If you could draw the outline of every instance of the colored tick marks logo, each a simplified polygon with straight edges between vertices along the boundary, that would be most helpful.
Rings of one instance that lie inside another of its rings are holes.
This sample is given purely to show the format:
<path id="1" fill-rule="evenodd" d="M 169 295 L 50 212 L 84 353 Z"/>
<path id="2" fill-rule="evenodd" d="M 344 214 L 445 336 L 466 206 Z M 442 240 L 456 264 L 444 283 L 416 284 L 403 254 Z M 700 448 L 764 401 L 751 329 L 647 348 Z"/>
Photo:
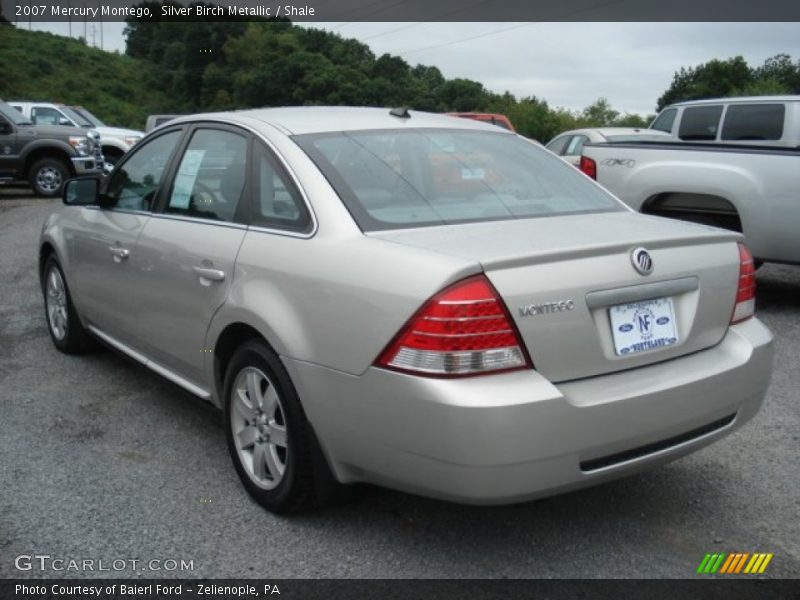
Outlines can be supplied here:
<path id="1" fill-rule="evenodd" d="M 764 573 L 769 563 L 773 557 L 773 553 L 715 553 L 713 554 L 706 554 L 697 569 L 697 574 L 760 574 Z"/>

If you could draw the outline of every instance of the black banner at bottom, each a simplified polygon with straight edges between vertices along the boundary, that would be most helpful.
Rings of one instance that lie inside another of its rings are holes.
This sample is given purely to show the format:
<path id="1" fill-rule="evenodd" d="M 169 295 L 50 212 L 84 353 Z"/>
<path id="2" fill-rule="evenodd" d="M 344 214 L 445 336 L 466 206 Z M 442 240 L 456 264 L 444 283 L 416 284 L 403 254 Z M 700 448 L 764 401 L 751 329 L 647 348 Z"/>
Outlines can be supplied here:
<path id="1" fill-rule="evenodd" d="M 0 599 L 7 600 L 246 600 L 260 599 L 315 600 L 360 600 L 364 599 L 397 600 L 415 599 L 434 600 L 513 600 L 606 599 L 642 598 L 647 600 L 670 599 L 737 600 L 741 599 L 800 600 L 800 580 L 744 579 L 715 579 L 687 580 L 402 580 L 249 579 L 237 580 L 203 580 L 195 579 L 173 580 L 140 579 L 132 580 L 76 579 L 0 580 Z"/>

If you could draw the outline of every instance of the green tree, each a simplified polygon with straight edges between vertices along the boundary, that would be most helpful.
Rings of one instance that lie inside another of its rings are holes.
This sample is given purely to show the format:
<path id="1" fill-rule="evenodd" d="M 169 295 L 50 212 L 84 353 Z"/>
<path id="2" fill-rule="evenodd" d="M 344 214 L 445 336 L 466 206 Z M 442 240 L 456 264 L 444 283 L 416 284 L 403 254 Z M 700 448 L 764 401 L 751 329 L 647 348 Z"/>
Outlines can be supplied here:
<path id="1" fill-rule="evenodd" d="M 580 120 L 584 126 L 597 127 L 601 127 L 612 126 L 621 114 L 617 111 L 612 109 L 607 98 L 601 97 L 583 110 L 580 116 Z"/>
<path id="2" fill-rule="evenodd" d="M 782 91 L 768 91 L 764 93 L 780 93 L 800 94 L 800 60 L 794 63 L 789 55 L 785 54 L 779 54 L 765 60 L 763 65 L 754 70 L 754 77 L 756 81 L 763 84 L 763 89 L 768 90 L 784 90 Z"/>
<path id="3" fill-rule="evenodd" d="M 706 98 L 749 95 L 790 94 L 800 93 L 800 61 L 794 63 L 788 54 L 779 54 L 766 60 L 764 64 L 754 69 L 740 56 L 723 61 L 716 59 L 689 69 L 683 67 L 675 73 L 671 85 L 657 101 L 657 111 L 670 104 L 682 101 Z"/>
<path id="4" fill-rule="evenodd" d="M 679 72 L 675 73 L 672 83 L 666 92 L 658 99 L 657 110 L 659 111 L 667 105 L 681 101 L 706 98 L 729 96 L 744 88 L 753 81 L 753 73 L 743 57 L 739 56 L 723 61 L 716 59 L 692 68 L 687 69 L 682 67 Z"/>

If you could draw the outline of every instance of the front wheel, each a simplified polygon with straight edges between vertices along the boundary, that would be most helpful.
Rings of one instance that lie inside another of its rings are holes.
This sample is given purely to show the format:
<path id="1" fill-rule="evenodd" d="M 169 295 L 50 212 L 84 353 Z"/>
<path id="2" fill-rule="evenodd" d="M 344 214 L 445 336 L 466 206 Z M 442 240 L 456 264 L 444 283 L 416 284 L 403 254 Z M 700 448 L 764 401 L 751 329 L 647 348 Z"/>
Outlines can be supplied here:
<path id="1" fill-rule="evenodd" d="M 52 340 L 57 349 L 65 353 L 72 354 L 79 353 L 91 348 L 91 341 L 74 308 L 66 281 L 60 266 L 53 254 L 46 260 L 43 272 L 42 287 L 49 330 Z"/>
<path id="2" fill-rule="evenodd" d="M 242 345 L 231 358 L 225 377 L 225 417 L 228 448 L 238 474 L 249 494 L 264 507 L 276 513 L 291 512 L 314 504 L 314 470 L 312 460 L 313 433 L 300 404 L 297 394 L 288 375 L 276 354 L 264 342 L 253 340 Z"/>
<path id="3" fill-rule="evenodd" d="M 62 160 L 55 158 L 45 158 L 38 161 L 33 165 L 29 175 L 29 182 L 36 194 L 40 196 L 49 197 L 56 197 L 61 194 L 65 182 L 70 176 L 69 168 Z"/>

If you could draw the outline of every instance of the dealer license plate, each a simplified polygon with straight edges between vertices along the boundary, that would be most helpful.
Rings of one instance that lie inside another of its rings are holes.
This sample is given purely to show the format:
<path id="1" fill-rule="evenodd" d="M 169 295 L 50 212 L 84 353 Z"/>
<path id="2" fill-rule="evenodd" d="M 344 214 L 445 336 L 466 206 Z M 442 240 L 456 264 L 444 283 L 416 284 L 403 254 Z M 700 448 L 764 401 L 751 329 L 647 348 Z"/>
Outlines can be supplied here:
<path id="1" fill-rule="evenodd" d="M 678 342 L 677 327 L 675 321 L 673 303 L 671 297 L 648 300 L 609 307 L 609 312 L 616 355 L 623 356 L 644 351 L 673 345 Z"/>

